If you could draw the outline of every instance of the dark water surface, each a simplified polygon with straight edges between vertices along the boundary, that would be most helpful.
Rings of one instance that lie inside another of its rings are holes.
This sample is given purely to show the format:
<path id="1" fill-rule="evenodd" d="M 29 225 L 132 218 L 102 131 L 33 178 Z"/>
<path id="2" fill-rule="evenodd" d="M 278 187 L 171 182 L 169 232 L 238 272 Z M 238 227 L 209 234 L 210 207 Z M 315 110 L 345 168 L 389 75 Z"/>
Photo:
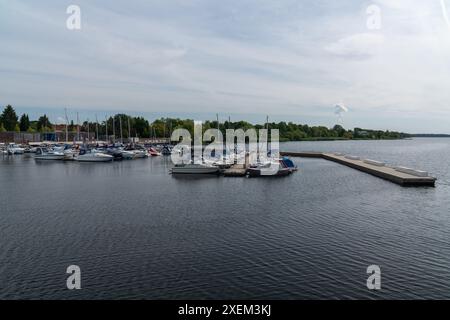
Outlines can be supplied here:
<path id="1" fill-rule="evenodd" d="M 176 178 L 168 174 L 171 164 L 169 158 L 162 157 L 110 163 L 37 162 L 29 155 L 0 158 L 0 298 L 49 299 L 85 298 L 90 299 L 122 298 L 133 299 L 223 299 L 410 298 L 450 298 L 450 139 L 415 139 L 398 141 L 303 142 L 282 144 L 282 150 L 297 151 L 339 151 L 427 170 L 438 177 L 437 188 L 405 188 L 335 163 L 317 159 L 295 159 L 301 170 L 292 176 L 272 179 L 208 177 L 198 178 Z M 366 286 L 366 267 L 372 264 L 380 265 L 382 272 L 382 289 L 378 292 L 369 291 Z M 66 290 L 66 267 L 72 264 L 80 265 L 82 274 L 82 290 Z"/>

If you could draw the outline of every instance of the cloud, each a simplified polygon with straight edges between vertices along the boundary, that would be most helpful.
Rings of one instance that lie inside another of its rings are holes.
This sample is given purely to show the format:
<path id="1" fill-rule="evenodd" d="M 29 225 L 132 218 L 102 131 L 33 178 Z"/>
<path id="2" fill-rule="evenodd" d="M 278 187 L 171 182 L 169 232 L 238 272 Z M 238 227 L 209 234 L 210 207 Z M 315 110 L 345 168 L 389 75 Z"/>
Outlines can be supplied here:
<path id="1" fill-rule="evenodd" d="M 384 38 L 382 34 L 372 33 L 361 33 L 344 37 L 335 42 L 328 45 L 325 48 L 327 51 L 338 56 L 360 58 L 367 58 L 377 53 L 383 44 L 384 42 Z"/>
<path id="2" fill-rule="evenodd" d="M 153 2 L 135 0 L 133 6 L 118 0 L 109 1 L 107 7 L 97 2 L 78 0 L 82 16 L 82 31 L 69 31 L 65 28 L 66 8 L 51 1 L 1 1 L 3 10 L 9 14 L 2 15 L 1 41 L 9 45 L 0 47 L 0 103 L 26 107 L 56 108 L 60 114 L 62 108 L 130 112 L 155 112 L 257 114 L 277 115 L 288 119 L 295 117 L 308 121 L 308 115 L 327 115 L 322 120 L 331 124 L 335 121 L 328 108 L 337 101 L 344 101 L 356 111 L 348 114 L 348 125 L 383 127 L 386 121 L 377 110 L 417 117 L 417 124 L 436 129 L 425 120 L 437 114 L 450 116 L 448 84 L 450 80 L 450 34 L 439 1 L 405 0 L 373 0 L 381 8 L 382 30 L 371 31 L 366 28 L 366 11 L 359 0 L 344 0 L 339 2 L 286 0 L 263 2 L 256 0 L 213 2 L 206 0 L 185 1 L 177 0 Z M 413 122 L 405 123 L 400 116 L 395 125 L 406 130 Z M 351 123 L 353 114 L 361 115 L 357 123 Z"/>

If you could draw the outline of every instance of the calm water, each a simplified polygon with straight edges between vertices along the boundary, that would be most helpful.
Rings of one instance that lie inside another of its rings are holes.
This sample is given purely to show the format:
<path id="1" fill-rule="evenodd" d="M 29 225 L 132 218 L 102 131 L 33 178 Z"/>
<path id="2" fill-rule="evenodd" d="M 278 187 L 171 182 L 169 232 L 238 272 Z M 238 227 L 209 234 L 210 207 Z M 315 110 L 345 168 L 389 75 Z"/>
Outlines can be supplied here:
<path id="1" fill-rule="evenodd" d="M 29 155 L 0 158 L 0 298 L 51 299 L 87 298 L 92 299 L 120 298 L 135 299 L 224 299 L 411 298 L 450 298 L 450 139 L 416 139 L 399 141 L 308 142 L 283 144 L 281 149 L 293 151 L 339 151 L 431 171 L 438 179 L 436 188 L 405 188 L 335 163 L 317 159 L 297 159 L 300 170 L 292 176 L 272 179 L 207 177 L 201 178 L 176 178 L 167 174 L 171 164 L 165 157 L 99 164 L 52 162 L 37 162 Z M 366 267 L 372 264 L 380 265 L 382 272 L 382 290 L 377 293 L 366 289 Z M 65 290 L 66 267 L 72 264 L 80 265 L 82 272 L 82 290 Z"/>

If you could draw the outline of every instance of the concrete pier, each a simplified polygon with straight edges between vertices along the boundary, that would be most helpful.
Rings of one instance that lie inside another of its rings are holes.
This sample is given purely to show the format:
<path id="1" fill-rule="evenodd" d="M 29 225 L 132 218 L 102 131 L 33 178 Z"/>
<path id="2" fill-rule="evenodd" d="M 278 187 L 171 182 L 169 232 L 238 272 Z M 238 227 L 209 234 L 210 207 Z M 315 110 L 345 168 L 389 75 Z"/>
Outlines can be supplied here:
<path id="1" fill-rule="evenodd" d="M 236 164 L 232 166 L 230 167 L 232 168 L 226 169 L 223 171 L 223 175 L 226 177 L 240 177 L 245 176 L 246 172 L 246 168 L 245 165 L 241 164 Z"/>
<path id="2" fill-rule="evenodd" d="M 436 177 L 424 176 L 423 171 L 416 171 L 421 174 L 417 175 L 405 172 L 405 170 L 400 171 L 395 168 L 384 165 L 381 163 L 370 163 L 370 161 L 364 161 L 364 159 L 358 159 L 358 157 L 349 157 L 341 154 L 337 154 L 314 152 L 280 152 L 281 156 L 301 157 L 316 158 L 320 158 L 336 162 L 378 177 L 398 184 L 404 186 L 435 186 Z M 414 169 L 410 172 L 414 173 Z"/>

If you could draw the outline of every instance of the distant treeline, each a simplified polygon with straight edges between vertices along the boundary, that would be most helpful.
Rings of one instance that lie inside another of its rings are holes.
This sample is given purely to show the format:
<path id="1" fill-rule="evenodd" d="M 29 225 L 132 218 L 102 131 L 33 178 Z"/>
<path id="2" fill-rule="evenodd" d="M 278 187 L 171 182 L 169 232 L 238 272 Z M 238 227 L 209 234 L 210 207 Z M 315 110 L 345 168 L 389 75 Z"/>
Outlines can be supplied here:
<path id="1" fill-rule="evenodd" d="M 446 137 L 446 138 L 450 137 L 450 134 L 411 134 L 411 137 L 420 137 L 433 138 Z"/>
<path id="2" fill-rule="evenodd" d="M 123 138 L 133 137 L 146 138 L 157 138 L 170 137 L 171 132 L 175 129 L 182 128 L 189 130 L 193 135 L 194 123 L 193 119 L 161 118 L 151 122 L 142 117 L 136 117 L 123 114 L 117 114 L 98 123 L 85 121 L 80 124 L 79 130 L 82 132 L 98 132 L 101 137 L 107 134 L 112 136 L 113 130 L 117 139 L 122 135 Z M 411 137 L 411 135 L 402 132 L 375 130 L 356 128 L 350 130 L 344 129 L 340 124 L 330 128 L 323 126 L 309 126 L 305 124 L 296 124 L 292 122 L 272 122 L 268 124 L 270 129 L 279 129 L 280 141 L 323 140 L 373 139 L 401 139 Z M 25 113 L 19 118 L 12 106 L 7 105 L 0 116 L 0 132 L 9 131 L 24 132 L 28 132 L 32 133 L 37 132 L 43 133 L 55 131 L 55 125 L 50 122 L 49 118 L 45 114 L 41 116 L 36 120 L 30 121 L 29 116 Z M 224 134 L 226 129 L 241 129 L 246 130 L 250 128 L 261 129 L 265 128 L 267 124 L 254 124 L 244 121 L 240 121 L 234 122 L 226 121 L 219 124 L 220 129 Z M 203 122 L 203 131 L 211 128 L 217 128 L 217 121 L 207 121 Z M 72 119 L 68 124 L 68 132 L 77 132 L 77 126 Z"/>

